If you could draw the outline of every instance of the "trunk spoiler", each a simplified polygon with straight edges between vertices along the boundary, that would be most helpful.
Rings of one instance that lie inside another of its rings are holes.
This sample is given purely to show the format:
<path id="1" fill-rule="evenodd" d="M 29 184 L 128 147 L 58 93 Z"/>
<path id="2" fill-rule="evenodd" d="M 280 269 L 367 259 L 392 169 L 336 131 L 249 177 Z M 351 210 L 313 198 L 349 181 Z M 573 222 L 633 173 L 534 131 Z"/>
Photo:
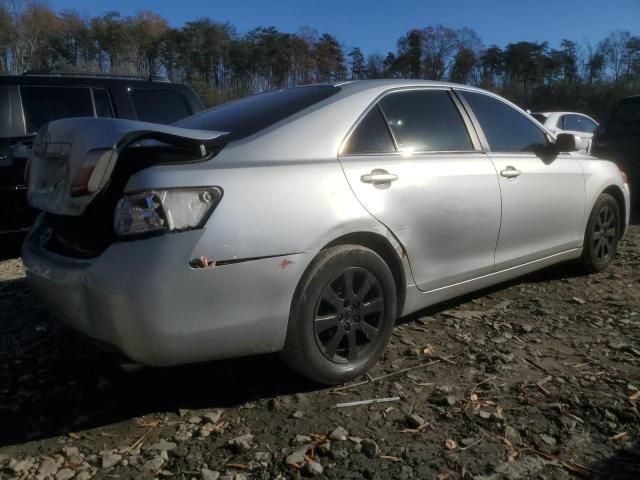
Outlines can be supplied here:
<path id="1" fill-rule="evenodd" d="M 39 131 L 34 141 L 28 167 L 28 200 L 31 207 L 48 212 L 65 215 L 79 216 L 107 183 L 121 153 L 128 147 L 136 146 L 143 141 L 153 141 L 176 146 L 192 147 L 200 152 L 201 157 L 206 157 L 210 149 L 228 143 L 229 135 L 225 132 L 195 130 L 159 124 L 122 119 L 98 118 L 70 118 L 51 122 Z M 81 181 L 81 188 L 78 187 L 77 181 Z"/>

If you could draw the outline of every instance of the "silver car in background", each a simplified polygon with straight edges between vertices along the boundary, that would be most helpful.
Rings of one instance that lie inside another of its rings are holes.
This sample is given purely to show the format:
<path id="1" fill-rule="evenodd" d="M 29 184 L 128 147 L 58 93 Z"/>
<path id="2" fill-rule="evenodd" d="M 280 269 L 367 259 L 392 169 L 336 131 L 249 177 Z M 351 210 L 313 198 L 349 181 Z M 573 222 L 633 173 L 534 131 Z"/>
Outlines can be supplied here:
<path id="1" fill-rule="evenodd" d="M 584 114 L 575 112 L 534 112 L 530 114 L 553 134 L 564 133 L 572 134 L 579 138 L 579 149 L 590 153 L 593 136 L 598 124 L 594 119 Z"/>
<path id="2" fill-rule="evenodd" d="M 22 248 L 29 282 L 44 301 L 72 328 L 114 347 L 140 364 L 162 366 L 279 351 L 293 369 L 321 383 L 339 383 L 365 373 L 383 353 L 397 318 L 428 306 L 562 261 L 577 260 L 586 272 L 602 271 L 610 264 L 629 220 L 629 191 L 623 174 L 613 163 L 569 152 L 576 148 L 574 135 L 551 136 L 524 111 L 492 93 L 461 85 L 415 80 L 381 80 L 298 87 L 256 95 L 211 109 L 168 126 L 114 119 L 68 119 L 50 123 L 36 138 L 29 170 L 29 202 L 43 212 Z"/>

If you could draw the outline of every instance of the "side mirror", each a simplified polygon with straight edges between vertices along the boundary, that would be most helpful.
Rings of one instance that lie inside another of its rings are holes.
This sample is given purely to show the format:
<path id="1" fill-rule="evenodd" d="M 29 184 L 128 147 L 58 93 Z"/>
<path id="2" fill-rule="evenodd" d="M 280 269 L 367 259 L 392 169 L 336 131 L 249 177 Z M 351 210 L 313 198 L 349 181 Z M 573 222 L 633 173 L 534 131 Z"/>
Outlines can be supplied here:
<path id="1" fill-rule="evenodd" d="M 579 149 L 578 141 L 575 135 L 567 133 L 561 133 L 556 136 L 556 140 L 554 144 L 556 151 L 560 153 L 572 152 Z"/>

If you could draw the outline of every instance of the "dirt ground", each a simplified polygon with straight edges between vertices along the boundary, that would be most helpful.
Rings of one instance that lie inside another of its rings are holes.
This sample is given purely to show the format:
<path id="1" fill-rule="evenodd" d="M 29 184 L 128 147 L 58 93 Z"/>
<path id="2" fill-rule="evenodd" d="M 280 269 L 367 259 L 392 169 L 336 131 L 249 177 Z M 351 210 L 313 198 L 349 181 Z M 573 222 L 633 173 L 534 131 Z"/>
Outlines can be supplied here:
<path id="1" fill-rule="evenodd" d="M 78 348 L 28 289 L 19 259 L 0 262 L 0 478 L 82 479 L 95 478 L 260 479 L 308 477 L 339 479 L 562 479 L 567 478 L 640 479 L 640 226 L 636 222 L 621 245 L 615 264 L 605 273 L 588 276 L 575 275 L 565 266 L 555 267 L 446 304 L 430 308 L 400 321 L 384 359 L 361 382 L 337 389 L 317 387 L 292 374 L 275 355 L 167 369 L 145 369 L 124 374 L 98 352 Z M 338 403 L 387 398 L 383 403 L 338 407 Z"/>

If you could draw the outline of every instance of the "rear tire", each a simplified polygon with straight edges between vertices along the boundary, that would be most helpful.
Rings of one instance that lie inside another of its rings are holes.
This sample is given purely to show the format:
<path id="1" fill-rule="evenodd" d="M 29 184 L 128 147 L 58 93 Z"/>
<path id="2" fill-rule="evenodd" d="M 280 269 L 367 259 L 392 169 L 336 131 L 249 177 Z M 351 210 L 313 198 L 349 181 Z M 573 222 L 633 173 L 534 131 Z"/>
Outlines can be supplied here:
<path id="1" fill-rule="evenodd" d="M 621 227 L 620 211 L 617 202 L 611 195 L 604 193 L 598 197 L 590 215 L 585 234 L 583 252 L 580 261 L 583 270 L 587 273 L 592 273 L 604 271 L 611 263 L 616 253 Z"/>
<path id="2" fill-rule="evenodd" d="M 387 345 L 395 323 L 397 304 L 395 283 L 390 270 L 382 258 L 370 249 L 357 245 L 339 245 L 320 252 L 300 281 L 293 299 L 285 344 L 281 355 L 291 368 L 314 381 L 325 384 L 339 384 L 362 375 L 373 366 L 382 354 Z"/>

